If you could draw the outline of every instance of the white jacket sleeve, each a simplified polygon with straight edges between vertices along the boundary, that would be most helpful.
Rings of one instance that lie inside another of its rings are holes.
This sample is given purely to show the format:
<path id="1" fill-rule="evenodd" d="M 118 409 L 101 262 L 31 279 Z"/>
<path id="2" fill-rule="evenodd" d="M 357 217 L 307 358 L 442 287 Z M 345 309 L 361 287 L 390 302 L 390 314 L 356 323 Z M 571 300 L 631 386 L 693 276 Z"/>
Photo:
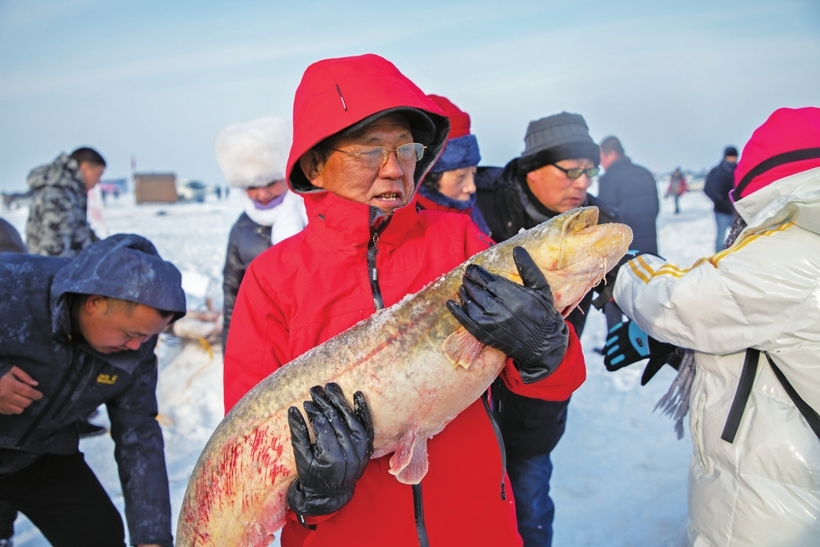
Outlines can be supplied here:
<path id="1" fill-rule="evenodd" d="M 768 352 L 782 346 L 777 339 L 785 333 L 800 332 L 819 320 L 817 308 L 818 237 L 790 223 L 747 237 L 731 248 L 697 262 L 690 268 L 681 268 L 650 255 L 641 255 L 620 268 L 614 290 L 614 298 L 623 311 L 651 336 L 659 340 L 705 353 L 724 354 L 742 351 L 751 346 Z"/>

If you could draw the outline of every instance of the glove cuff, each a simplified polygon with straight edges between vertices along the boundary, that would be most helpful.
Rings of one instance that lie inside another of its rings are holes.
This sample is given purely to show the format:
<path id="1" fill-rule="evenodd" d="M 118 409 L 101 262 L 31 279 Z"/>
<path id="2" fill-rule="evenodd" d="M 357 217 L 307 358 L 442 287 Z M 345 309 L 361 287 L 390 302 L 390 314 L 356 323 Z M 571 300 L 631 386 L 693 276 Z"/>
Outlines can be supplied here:
<path id="1" fill-rule="evenodd" d="M 297 478 L 288 488 L 287 500 L 290 507 L 298 516 L 320 516 L 336 512 L 346 505 L 352 497 L 354 490 L 354 486 L 335 486 L 326 490 L 320 490 L 307 487 Z"/>
<path id="2" fill-rule="evenodd" d="M 562 362 L 568 346 L 569 332 L 566 324 L 562 319 L 557 321 L 545 322 L 531 338 L 535 342 L 528 342 L 516 355 L 512 356 L 518 368 L 523 382 L 527 384 L 539 381 L 550 375 Z"/>

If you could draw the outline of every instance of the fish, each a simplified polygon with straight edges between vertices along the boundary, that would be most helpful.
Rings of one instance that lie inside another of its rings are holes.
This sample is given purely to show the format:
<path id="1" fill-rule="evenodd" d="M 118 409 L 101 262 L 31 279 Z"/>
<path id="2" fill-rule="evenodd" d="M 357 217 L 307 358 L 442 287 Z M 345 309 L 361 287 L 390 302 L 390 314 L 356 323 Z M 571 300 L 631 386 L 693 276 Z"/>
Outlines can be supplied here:
<path id="1" fill-rule="evenodd" d="M 547 279 L 553 294 L 556 309 L 566 317 L 627 251 L 633 235 L 628 226 L 616 223 L 598 224 L 598 208 L 585 206 L 557 216 L 484 251 L 399 302 L 376 313 L 276 370 L 248 392 L 221 421 L 208 441 L 191 474 L 177 522 L 177 547 L 230 546 L 266 547 L 285 523 L 287 488 L 297 476 L 286 411 L 293 405 L 300 409 L 312 386 L 335 382 L 341 386 L 351 405 L 353 392 L 362 390 L 370 410 L 375 431 L 373 459 L 391 454 L 388 471 L 404 484 L 418 484 L 428 470 L 427 442 L 484 393 L 504 367 L 506 354 L 479 342 L 463 328 L 445 306 L 447 299 L 456 299 L 467 264 L 476 263 L 491 272 L 521 283 L 512 255 L 513 246 L 525 247 Z"/>

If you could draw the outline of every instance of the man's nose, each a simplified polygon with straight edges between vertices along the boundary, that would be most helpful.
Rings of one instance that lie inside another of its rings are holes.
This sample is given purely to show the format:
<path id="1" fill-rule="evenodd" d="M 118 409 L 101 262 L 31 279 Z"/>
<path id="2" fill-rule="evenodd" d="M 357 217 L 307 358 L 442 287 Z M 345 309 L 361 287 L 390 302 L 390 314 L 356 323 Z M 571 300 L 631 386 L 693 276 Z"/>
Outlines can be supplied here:
<path id="1" fill-rule="evenodd" d="M 132 338 L 127 341 L 125 345 L 128 349 L 133 350 L 138 350 L 142 343 L 142 338 Z"/>
<path id="2" fill-rule="evenodd" d="M 583 171 L 582 175 L 573 181 L 573 185 L 582 187 L 586 188 L 591 184 L 591 180 L 587 173 Z"/>
<path id="3" fill-rule="evenodd" d="M 397 152 L 393 151 L 389 151 L 388 156 L 384 163 L 380 169 L 380 175 L 385 178 L 397 179 L 404 175 L 404 169 L 398 160 Z"/>

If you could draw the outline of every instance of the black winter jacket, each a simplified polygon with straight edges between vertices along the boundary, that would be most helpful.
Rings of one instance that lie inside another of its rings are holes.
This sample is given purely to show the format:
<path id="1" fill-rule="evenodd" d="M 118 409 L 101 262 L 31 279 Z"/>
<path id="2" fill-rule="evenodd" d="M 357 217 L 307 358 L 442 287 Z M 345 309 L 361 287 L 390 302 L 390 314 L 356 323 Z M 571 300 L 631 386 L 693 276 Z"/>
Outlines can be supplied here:
<path id="1" fill-rule="evenodd" d="M 179 271 L 171 264 L 162 260 L 151 243 L 140 236 L 119 234 L 91 245 L 73 259 L 9 253 L 0 255 L 0 376 L 16 365 L 38 381 L 43 398 L 34 402 L 19 415 L 0 415 L 0 474 L 13 472 L 29 465 L 42 454 L 73 454 L 79 450 L 79 439 L 74 425 L 103 403 L 107 406 L 126 508 L 131 543 L 154 543 L 172 546 L 170 501 L 161 430 L 156 418 L 157 360 L 153 351 L 158 337 L 152 337 L 137 350 L 105 354 L 98 353 L 82 339 L 71 317 L 71 305 L 76 294 L 95 294 L 127 300 L 174 312 L 176 319 L 185 314 L 185 299 Z"/>
<path id="2" fill-rule="evenodd" d="M 656 220 L 660 209 L 660 204 L 656 179 L 647 169 L 632 163 L 628 157 L 623 157 L 615 161 L 598 180 L 598 198 L 616 209 L 619 220 L 629 226 L 633 232 L 633 239 L 630 249 L 658 255 Z"/>
<path id="3" fill-rule="evenodd" d="M 501 381 L 497 381 L 492 385 L 496 417 L 500 427 L 507 455 L 511 459 L 525 458 L 551 452 L 564 432 L 566 422 L 568 401 L 547 401 L 525 397 L 509 391 Z M 524 179 L 517 172 L 517 160 L 513 160 L 503 168 L 493 167 L 479 167 L 476 175 L 477 203 L 491 231 L 490 237 L 498 243 L 515 235 L 522 229 L 529 229 L 557 215 L 541 206 L 532 203 L 523 189 Z M 593 297 L 591 291 L 567 318 L 580 338 Z M 599 208 L 599 223 L 617 221 L 616 212 L 609 206 L 589 194 L 584 206 L 595 206 Z"/>
<path id="4" fill-rule="evenodd" d="M 734 187 L 734 172 L 737 164 L 722 160 L 720 164 L 711 169 L 706 179 L 704 187 L 704 193 L 714 202 L 714 211 L 718 213 L 729 214 L 735 214 L 734 206 L 728 195 Z"/>
<path id="5" fill-rule="evenodd" d="M 224 352 L 232 315 L 240 284 L 251 261 L 264 251 L 271 246 L 271 238 L 272 226 L 266 226 L 255 223 L 244 211 L 231 228 L 223 271 L 223 328 L 222 339 Z"/>

